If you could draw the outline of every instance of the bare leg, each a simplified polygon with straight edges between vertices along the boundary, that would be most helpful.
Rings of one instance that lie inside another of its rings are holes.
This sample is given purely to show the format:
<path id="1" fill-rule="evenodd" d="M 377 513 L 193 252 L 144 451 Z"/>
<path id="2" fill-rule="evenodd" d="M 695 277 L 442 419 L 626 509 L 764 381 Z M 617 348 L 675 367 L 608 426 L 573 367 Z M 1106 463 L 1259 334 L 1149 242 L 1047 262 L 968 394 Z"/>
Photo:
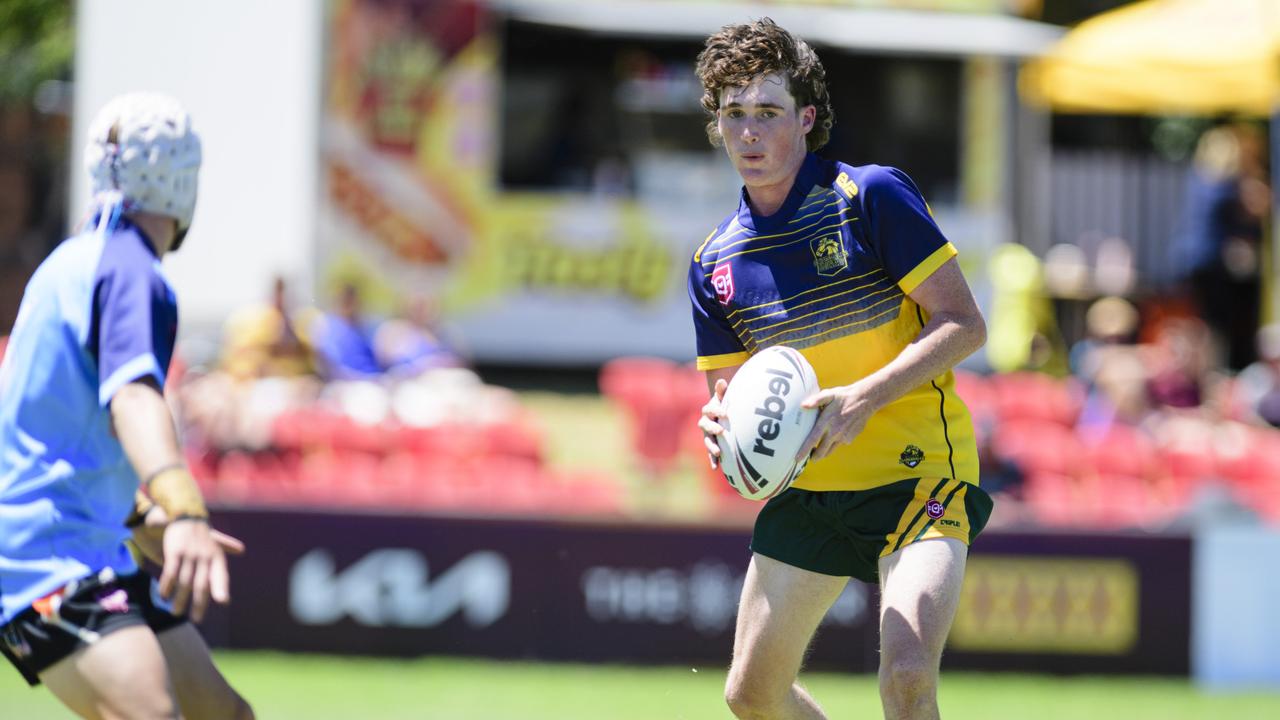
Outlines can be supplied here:
<path id="1" fill-rule="evenodd" d="M 195 628 L 187 622 L 161 633 L 158 638 L 169 668 L 177 698 L 184 717 L 188 720 L 253 720 L 254 715 L 250 706 L 230 685 L 214 664 L 207 646 Z"/>
<path id="2" fill-rule="evenodd" d="M 146 626 L 134 626 L 115 631 L 55 664 L 40 675 L 41 680 L 59 700 L 79 716 L 92 720 L 172 720 L 179 716 L 163 654 L 155 635 Z"/>
<path id="3" fill-rule="evenodd" d="M 726 686 L 726 701 L 737 718 L 778 720 L 826 718 L 819 706 L 796 681 L 805 651 L 820 621 L 848 583 L 848 578 L 814 573 L 756 554 L 747 571 L 737 618 L 733 659 Z"/>
<path id="4" fill-rule="evenodd" d="M 936 720 L 940 717 L 936 697 L 941 654 L 954 617 L 962 585 L 968 548 L 960 541 L 950 538 L 936 538 L 911 544 L 880 560 L 881 591 L 882 597 L 880 627 L 881 636 L 880 691 L 887 720 Z"/>

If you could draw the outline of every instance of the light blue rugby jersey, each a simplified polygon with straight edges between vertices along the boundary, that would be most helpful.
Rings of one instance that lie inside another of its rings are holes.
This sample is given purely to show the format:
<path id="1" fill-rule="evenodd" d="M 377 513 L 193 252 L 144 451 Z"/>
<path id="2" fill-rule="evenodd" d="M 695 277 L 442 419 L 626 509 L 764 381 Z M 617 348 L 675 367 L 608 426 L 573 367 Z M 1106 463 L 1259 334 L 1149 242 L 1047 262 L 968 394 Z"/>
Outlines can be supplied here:
<path id="1" fill-rule="evenodd" d="M 141 232 L 124 218 L 114 217 L 100 230 L 67 239 L 39 266 L 27 286 L 0 371 L 0 624 L 7 622 L 33 602 L 68 582 L 109 567 L 123 575 L 137 570 L 123 543 L 129 533 L 124 527 L 139 481 L 110 428 L 109 403 L 116 392 L 128 382 L 151 375 L 162 386 L 175 342 L 178 316 L 175 294 L 162 274 L 159 259 Z"/>

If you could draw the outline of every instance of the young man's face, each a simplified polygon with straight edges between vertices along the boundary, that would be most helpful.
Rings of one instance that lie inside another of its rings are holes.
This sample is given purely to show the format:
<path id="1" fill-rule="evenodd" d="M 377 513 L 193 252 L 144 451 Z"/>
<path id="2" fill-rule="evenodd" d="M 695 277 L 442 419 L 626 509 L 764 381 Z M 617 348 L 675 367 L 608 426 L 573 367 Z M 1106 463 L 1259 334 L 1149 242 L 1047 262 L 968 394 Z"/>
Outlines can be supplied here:
<path id="1" fill-rule="evenodd" d="M 758 76 L 745 86 L 724 88 L 721 93 L 717 124 L 730 160 L 748 187 L 764 187 L 790 183 L 806 152 L 805 136 L 813 126 L 816 110 L 812 105 L 797 109 L 784 77 L 776 72 Z"/>

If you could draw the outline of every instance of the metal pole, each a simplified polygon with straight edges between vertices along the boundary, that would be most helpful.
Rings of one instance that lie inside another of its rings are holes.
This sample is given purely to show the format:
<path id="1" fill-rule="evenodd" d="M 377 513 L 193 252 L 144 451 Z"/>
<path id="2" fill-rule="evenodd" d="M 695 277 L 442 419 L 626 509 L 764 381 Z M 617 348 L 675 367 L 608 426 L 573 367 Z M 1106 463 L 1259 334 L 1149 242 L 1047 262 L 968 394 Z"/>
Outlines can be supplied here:
<path id="1" fill-rule="evenodd" d="M 1262 261 L 1262 287 L 1263 303 L 1261 323 L 1266 324 L 1280 320 L 1280 307 L 1276 307 L 1280 296 L 1276 289 L 1277 269 L 1277 262 L 1280 257 L 1280 247 L 1276 247 L 1280 239 L 1280 232 L 1277 232 L 1277 223 L 1280 219 L 1280 187 L 1275 181 L 1277 169 L 1280 169 L 1280 106 L 1276 106 L 1271 115 L 1268 130 L 1268 144 L 1270 151 L 1270 164 L 1267 180 L 1270 184 L 1272 196 L 1272 210 L 1269 226 L 1264 229 L 1270 234 L 1265 246 L 1268 251 Z"/>

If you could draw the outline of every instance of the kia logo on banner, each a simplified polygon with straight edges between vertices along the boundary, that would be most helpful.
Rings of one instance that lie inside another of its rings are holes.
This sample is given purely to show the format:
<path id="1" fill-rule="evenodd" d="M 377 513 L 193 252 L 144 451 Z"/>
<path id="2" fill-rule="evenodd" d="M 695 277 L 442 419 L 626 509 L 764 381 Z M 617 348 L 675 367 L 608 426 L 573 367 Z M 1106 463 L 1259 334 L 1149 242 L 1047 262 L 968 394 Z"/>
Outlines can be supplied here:
<path id="1" fill-rule="evenodd" d="M 289 580 L 289 607 L 293 618 L 304 625 L 331 625 L 347 617 L 364 626 L 426 628 L 438 626 L 459 613 L 472 628 L 482 628 L 497 622 L 508 610 L 511 592 L 511 569 L 505 558 L 492 551 L 474 551 L 430 580 L 427 559 L 417 550 L 388 548 L 373 551 L 339 573 L 332 555 L 327 550 L 317 549 L 307 552 L 291 568 Z"/>

